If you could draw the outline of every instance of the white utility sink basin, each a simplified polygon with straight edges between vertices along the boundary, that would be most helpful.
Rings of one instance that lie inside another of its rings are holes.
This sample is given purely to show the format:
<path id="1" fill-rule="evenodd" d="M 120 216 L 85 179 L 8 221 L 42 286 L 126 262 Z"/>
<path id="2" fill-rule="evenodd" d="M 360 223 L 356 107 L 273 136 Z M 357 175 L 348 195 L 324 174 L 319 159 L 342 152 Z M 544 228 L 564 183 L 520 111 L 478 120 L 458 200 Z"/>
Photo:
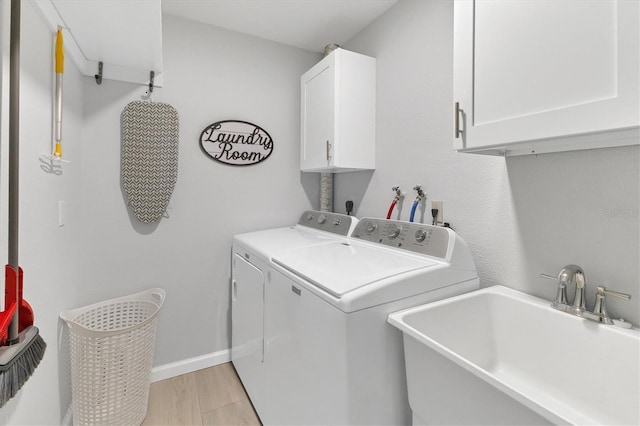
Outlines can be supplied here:
<path id="1" fill-rule="evenodd" d="M 558 311 L 550 307 L 550 302 L 506 287 L 494 286 L 389 315 L 389 323 L 403 331 L 409 398 L 415 424 L 565 424 L 640 425 L 640 332 L 637 328 L 625 329 L 593 322 Z"/>

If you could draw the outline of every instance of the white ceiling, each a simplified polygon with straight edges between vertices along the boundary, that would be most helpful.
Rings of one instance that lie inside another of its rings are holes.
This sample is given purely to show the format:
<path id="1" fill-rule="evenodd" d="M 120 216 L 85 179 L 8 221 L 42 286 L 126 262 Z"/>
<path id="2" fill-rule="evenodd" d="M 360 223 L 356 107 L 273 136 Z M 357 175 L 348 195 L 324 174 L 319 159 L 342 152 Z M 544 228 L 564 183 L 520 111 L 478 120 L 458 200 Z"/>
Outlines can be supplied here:
<path id="1" fill-rule="evenodd" d="M 397 0 L 162 0 L 162 11 L 165 13 L 251 35 L 316 52 L 322 52 L 327 44 L 334 43 L 342 45 L 397 2 Z"/>

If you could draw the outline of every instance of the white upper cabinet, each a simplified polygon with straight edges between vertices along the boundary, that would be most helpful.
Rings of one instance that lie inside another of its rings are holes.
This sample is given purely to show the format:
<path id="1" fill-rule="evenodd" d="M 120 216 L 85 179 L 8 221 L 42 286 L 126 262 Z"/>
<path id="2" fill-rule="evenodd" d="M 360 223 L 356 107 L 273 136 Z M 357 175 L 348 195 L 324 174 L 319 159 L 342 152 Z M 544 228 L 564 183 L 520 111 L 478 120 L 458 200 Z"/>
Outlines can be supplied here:
<path id="1" fill-rule="evenodd" d="M 358 170 L 375 169 L 375 59 L 367 56 L 341 49 L 336 49 L 308 71 L 301 78 L 301 170 L 309 172 L 340 172 Z"/>
<path id="2" fill-rule="evenodd" d="M 456 0 L 454 8 L 454 102 L 457 106 L 454 118 L 454 150 L 499 155 L 517 155 L 638 144 L 640 120 L 639 56 L 640 18 L 638 1 L 542 0 Z"/>
<path id="3" fill-rule="evenodd" d="M 154 72 L 154 86 L 162 86 L 162 21 L 160 0 L 131 0 L 125 1 L 103 0 L 34 0 L 54 34 L 59 26 L 63 27 L 64 44 L 66 57 L 71 59 L 82 74 L 88 76 L 97 75 L 99 62 L 103 62 L 103 78 L 142 84 L 148 84 L 150 77 L 150 71 Z"/>

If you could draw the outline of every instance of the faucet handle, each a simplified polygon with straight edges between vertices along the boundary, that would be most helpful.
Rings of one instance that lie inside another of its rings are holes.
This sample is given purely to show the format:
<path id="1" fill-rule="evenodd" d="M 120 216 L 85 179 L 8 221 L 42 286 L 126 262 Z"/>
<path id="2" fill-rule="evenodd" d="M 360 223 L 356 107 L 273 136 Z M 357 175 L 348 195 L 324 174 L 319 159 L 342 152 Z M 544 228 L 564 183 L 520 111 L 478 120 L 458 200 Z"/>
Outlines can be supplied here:
<path id="1" fill-rule="evenodd" d="M 613 324 L 613 322 L 607 313 L 605 300 L 607 295 L 626 300 L 631 300 L 631 295 L 611 290 L 607 290 L 604 286 L 598 286 L 596 289 L 596 299 L 593 311 L 593 314 L 600 316 L 602 322 L 608 324 Z"/>
<path id="2" fill-rule="evenodd" d="M 631 299 L 631 295 L 611 290 L 609 290 L 602 286 L 598 287 L 597 288 L 597 293 L 600 291 L 606 295 L 615 297 L 626 300 L 630 300 Z"/>
<path id="3" fill-rule="evenodd" d="M 558 278 L 556 276 L 548 275 L 550 274 L 541 273 L 540 276 L 542 278 L 548 279 L 550 280 L 557 281 Z"/>

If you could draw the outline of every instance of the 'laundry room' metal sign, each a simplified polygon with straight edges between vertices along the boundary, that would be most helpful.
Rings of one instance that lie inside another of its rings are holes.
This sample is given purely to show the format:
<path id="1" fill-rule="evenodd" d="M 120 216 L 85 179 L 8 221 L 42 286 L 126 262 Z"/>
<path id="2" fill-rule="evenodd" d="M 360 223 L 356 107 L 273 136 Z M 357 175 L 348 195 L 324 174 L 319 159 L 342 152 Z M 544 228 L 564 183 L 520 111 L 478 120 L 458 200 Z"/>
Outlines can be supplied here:
<path id="1" fill-rule="evenodd" d="M 209 125 L 202 132 L 200 138 L 200 146 L 204 153 L 215 161 L 234 166 L 242 166 L 256 164 L 267 159 L 273 151 L 273 141 L 268 133 L 262 128 L 249 122 L 237 120 L 224 120 Z"/>

